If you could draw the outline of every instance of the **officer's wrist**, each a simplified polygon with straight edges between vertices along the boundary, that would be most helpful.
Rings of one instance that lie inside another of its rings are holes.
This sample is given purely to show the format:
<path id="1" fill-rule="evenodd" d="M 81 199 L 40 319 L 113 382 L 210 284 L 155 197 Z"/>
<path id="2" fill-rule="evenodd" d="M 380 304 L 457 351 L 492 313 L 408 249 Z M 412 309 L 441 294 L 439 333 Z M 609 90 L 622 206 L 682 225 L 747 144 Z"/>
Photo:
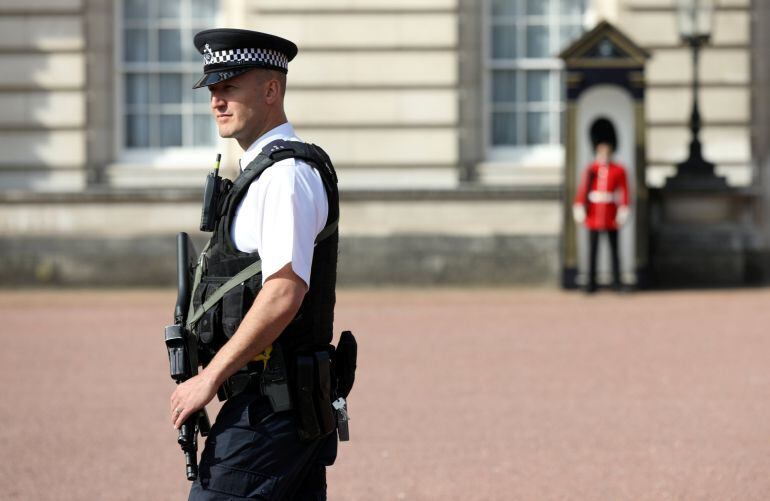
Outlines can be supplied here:
<path id="1" fill-rule="evenodd" d="M 202 370 L 199 374 L 202 379 L 212 386 L 217 388 L 223 383 L 227 376 L 226 376 L 220 371 L 216 370 L 216 368 L 212 363 L 209 366 Z"/>

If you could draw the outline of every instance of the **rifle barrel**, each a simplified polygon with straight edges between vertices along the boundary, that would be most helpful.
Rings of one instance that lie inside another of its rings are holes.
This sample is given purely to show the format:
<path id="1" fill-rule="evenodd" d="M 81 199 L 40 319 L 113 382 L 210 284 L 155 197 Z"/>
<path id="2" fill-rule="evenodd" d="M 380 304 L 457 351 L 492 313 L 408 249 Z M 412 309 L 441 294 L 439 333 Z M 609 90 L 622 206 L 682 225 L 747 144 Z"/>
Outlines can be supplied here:
<path id="1" fill-rule="evenodd" d="M 180 232 L 177 237 L 177 267 L 178 289 L 178 295 L 175 308 L 175 321 L 181 322 L 186 315 L 189 307 L 190 293 L 190 279 L 189 275 L 190 271 L 189 265 L 191 256 L 189 254 L 189 238 L 188 234 L 184 232 Z"/>

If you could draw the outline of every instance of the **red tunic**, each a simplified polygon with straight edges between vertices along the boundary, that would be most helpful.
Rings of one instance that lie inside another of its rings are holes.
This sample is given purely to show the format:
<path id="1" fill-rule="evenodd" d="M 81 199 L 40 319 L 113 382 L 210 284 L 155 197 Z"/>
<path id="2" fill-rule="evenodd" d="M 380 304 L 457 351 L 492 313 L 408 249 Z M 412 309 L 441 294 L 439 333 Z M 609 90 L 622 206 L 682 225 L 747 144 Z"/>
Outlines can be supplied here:
<path id="1" fill-rule="evenodd" d="M 619 164 L 614 163 L 602 164 L 594 161 L 584 172 L 575 199 L 575 204 L 583 205 L 586 209 L 585 226 L 592 230 L 617 230 L 616 214 L 619 206 L 627 206 L 629 202 L 628 190 L 625 169 Z"/>

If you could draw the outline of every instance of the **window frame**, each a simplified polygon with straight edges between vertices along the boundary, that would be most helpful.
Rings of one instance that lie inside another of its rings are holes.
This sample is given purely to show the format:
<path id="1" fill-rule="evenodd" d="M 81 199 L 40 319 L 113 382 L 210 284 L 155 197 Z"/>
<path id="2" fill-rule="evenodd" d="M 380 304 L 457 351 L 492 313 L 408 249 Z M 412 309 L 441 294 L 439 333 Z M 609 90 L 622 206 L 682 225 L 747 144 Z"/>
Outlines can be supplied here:
<path id="1" fill-rule="evenodd" d="M 556 26 L 558 29 L 549 29 L 549 44 L 558 43 L 564 18 L 569 18 L 577 21 L 578 17 L 573 15 L 563 16 L 558 9 L 552 9 L 544 15 L 513 15 L 495 19 L 492 13 L 492 0 L 483 0 L 481 40 L 482 60 L 482 136 L 485 162 L 508 163 L 524 166 L 560 166 L 563 162 L 564 146 L 564 130 L 563 117 L 566 110 L 562 80 L 564 76 L 564 62 L 556 56 L 547 58 L 520 57 L 517 53 L 515 58 L 494 58 L 492 52 L 492 39 L 493 27 L 500 24 L 517 26 L 516 35 L 517 51 L 526 52 L 526 27 L 532 25 Z M 500 108 L 493 101 L 493 75 L 496 70 L 516 70 L 516 88 L 526 92 L 526 71 L 538 70 L 549 72 L 549 98 L 547 102 L 528 103 L 526 97 L 506 106 L 517 113 L 517 137 L 526 144 L 527 124 L 526 111 L 547 111 L 549 115 L 550 142 L 537 144 L 493 145 L 493 113 Z M 587 18 L 591 10 L 591 0 L 586 0 L 583 13 L 579 16 L 580 26 L 585 30 Z"/>
<path id="2" fill-rule="evenodd" d="M 221 138 L 215 136 L 213 144 L 206 146 L 152 146 L 145 148 L 134 148 L 126 146 L 126 118 L 128 114 L 125 98 L 126 89 L 125 82 L 126 75 L 132 72 L 153 74 L 159 76 L 165 73 L 173 75 L 202 72 L 202 62 L 195 63 L 183 60 L 176 62 L 128 62 L 124 61 L 125 36 L 124 32 L 130 24 L 123 16 L 125 0 L 118 0 L 115 4 L 114 13 L 113 56 L 114 87 L 113 104 L 115 110 L 113 144 L 117 165 L 139 165 L 156 168 L 175 168 L 209 166 L 217 150 L 221 150 Z M 148 51 L 152 54 L 153 48 L 157 49 L 158 39 L 157 33 L 162 29 L 175 29 L 192 31 L 194 26 L 190 12 L 192 0 L 183 0 L 181 7 L 182 19 L 154 20 L 154 29 L 150 30 Z M 206 106 L 193 100 L 179 104 L 156 104 L 160 108 L 177 108 L 182 118 L 182 136 L 184 145 L 186 136 L 192 136 L 192 121 L 184 118 L 196 115 L 194 111 Z M 215 17 L 209 24 L 221 24 L 223 14 L 220 0 Z M 158 133 L 151 120 L 149 134 Z M 153 86 L 150 86 L 150 103 L 154 100 Z M 207 89 L 195 89 L 190 91 L 205 93 Z M 193 83 L 192 79 L 189 83 L 191 88 Z"/>

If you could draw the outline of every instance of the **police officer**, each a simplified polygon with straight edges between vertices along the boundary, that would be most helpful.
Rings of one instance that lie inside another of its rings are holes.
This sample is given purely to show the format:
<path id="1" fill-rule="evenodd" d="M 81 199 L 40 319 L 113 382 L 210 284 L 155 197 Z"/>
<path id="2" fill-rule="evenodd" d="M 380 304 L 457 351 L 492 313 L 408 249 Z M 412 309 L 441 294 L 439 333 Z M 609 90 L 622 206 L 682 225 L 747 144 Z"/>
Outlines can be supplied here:
<path id="1" fill-rule="evenodd" d="M 261 261 L 261 273 L 247 279 L 204 312 L 194 329 L 203 349 L 203 371 L 177 387 L 170 398 L 170 418 L 176 429 L 217 394 L 227 399 L 213 425 L 201 457 L 199 478 L 192 485 L 189 500 L 278 499 L 326 499 L 325 467 L 335 460 L 337 437 L 329 427 L 326 405 L 329 399 L 329 361 L 326 350 L 331 342 L 337 250 L 338 197 L 334 169 L 321 149 L 301 143 L 283 110 L 288 64 L 299 51 L 294 43 L 276 36 L 247 30 L 213 29 L 195 34 L 194 44 L 204 58 L 204 75 L 193 87 L 208 87 L 212 113 L 221 137 L 235 139 L 244 151 L 239 179 L 222 194 L 217 223 L 205 255 L 205 265 L 193 296 L 193 304 L 198 310 L 225 279 L 231 278 L 248 265 Z M 291 391 L 291 408 L 267 395 L 264 373 L 271 370 L 288 380 Z M 306 399 L 296 379 L 306 377 L 323 401 L 301 406 Z"/>

